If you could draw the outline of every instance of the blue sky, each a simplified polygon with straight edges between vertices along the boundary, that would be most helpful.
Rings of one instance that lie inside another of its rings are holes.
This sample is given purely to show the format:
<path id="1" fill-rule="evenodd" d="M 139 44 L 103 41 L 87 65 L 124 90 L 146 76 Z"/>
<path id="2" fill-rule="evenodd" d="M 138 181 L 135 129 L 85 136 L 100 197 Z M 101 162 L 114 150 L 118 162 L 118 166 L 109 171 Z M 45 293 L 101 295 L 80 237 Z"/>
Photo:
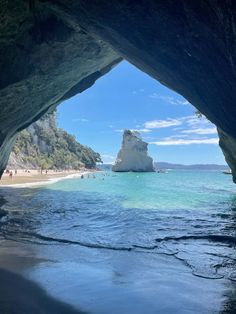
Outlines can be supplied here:
<path id="1" fill-rule="evenodd" d="M 217 144 L 218 138 L 215 126 L 205 119 L 200 119 L 195 116 L 195 108 L 182 97 L 159 83 L 127 62 L 124 61 L 105 76 L 99 79 L 91 88 L 61 104 L 58 110 L 58 118 L 59 126 L 76 136 L 78 141 L 92 148 L 101 154 L 104 162 L 113 162 L 121 145 L 123 128 L 139 130 L 144 140 L 149 143 L 149 153 L 155 161 L 165 161 L 175 163 L 191 164 L 196 163 L 209 163 L 226 164 L 223 155 Z"/>

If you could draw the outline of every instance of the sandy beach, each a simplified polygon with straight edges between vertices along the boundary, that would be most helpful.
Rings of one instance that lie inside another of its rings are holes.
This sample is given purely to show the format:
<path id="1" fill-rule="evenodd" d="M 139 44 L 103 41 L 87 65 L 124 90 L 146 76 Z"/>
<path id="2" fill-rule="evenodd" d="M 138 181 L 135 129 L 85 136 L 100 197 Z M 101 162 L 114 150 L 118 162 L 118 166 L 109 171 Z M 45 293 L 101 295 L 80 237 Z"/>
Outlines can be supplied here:
<path id="1" fill-rule="evenodd" d="M 44 170 L 42 174 L 39 170 L 31 169 L 26 171 L 22 169 L 18 170 L 17 169 L 17 173 L 13 172 L 13 176 L 11 178 L 8 173 L 4 173 L 0 181 L 0 186 L 5 187 L 11 186 L 18 187 L 30 187 L 42 185 L 47 184 L 51 184 L 61 180 L 73 178 L 80 177 L 87 174 L 96 172 L 99 170 L 91 169 L 84 169 L 77 170 L 72 170 L 58 171 L 50 170 L 46 173 Z"/>

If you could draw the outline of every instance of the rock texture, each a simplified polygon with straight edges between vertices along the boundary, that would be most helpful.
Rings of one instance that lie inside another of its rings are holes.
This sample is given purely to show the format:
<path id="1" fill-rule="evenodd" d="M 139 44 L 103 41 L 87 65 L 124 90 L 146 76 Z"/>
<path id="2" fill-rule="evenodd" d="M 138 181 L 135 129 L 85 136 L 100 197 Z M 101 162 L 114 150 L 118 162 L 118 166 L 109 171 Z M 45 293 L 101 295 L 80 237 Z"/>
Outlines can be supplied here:
<path id="1" fill-rule="evenodd" d="M 146 142 L 142 141 L 141 137 L 139 133 L 135 131 L 125 130 L 123 136 L 122 146 L 119 152 L 115 163 L 112 168 L 112 171 L 119 172 L 126 172 L 130 171 L 137 172 L 151 172 L 155 171 L 152 158 L 148 156 L 148 147 L 147 149 L 148 144 Z"/>
<path id="2" fill-rule="evenodd" d="M 16 0 L 6 1 L 0 0 L 0 102 L 1 106 L 0 123 L 0 174 L 4 168 L 17 133 L 44 114 L 51 107 L 91 86 L 96 80 L 124 58 L 159 81 L 182 95 L 201 111 L 204 115 L 232 139 L 236 139 L 236 109 L 235 102 L 236 70 L 236 0 L 200 0 L 196 1 L 182 0 L 142 0 L 138 1 L 122 0 L 107 1 L 85 0 Z M 226 156 L 230 152 L 232 163 L 236 163 L 235 147 L 232 141 L 227 141 L 222 147 Z"/>
<path id="3" fill-rule="evenodd" d="M 57 126 L 56 112 L 54 111 L 45 115 L 39 120 L 30 125 L 28 128 L 19 133 L 9 159 L 8 166 L 7 164 L 8 169 L 58 169 L 63 170 L 74 169 L 78 169 L 82 167 L 89 168 L 95 168 L 97 162 L 101 162 L 101 158 L 100 155 L 88 147 L 83 145 L 76 141 L 75 137 Z"/>
<path id="4" fill-rule="evenodd" d="M 233 182 L 236 183 L 236 139 L 230 136 L 223 131 L 218 128 L 219 140 L 219 144 L 224 154 L 225 158 L 225 159 L 232 171 L 233 178 Z"/>
<path id="5" fill-rule="evenodd" d="M 100 39 L 96 39 L 84 31 L 74 19 L 65 12 L 59 12 L 52 2 L 48 3 L 44 1 L 28 1 L 14 0 L 12 1 L 0 1 L 0 67 L 1 71 L 0 80 L 0 102 L 1 106 L 0 123 L 0 175 L 6 165 L 17 133 L 38 119 L 50 109 L 69 97 L 81 92 L 92 85 L 97 79 L 111 69 L 121 59 L 111 46 Z"/>

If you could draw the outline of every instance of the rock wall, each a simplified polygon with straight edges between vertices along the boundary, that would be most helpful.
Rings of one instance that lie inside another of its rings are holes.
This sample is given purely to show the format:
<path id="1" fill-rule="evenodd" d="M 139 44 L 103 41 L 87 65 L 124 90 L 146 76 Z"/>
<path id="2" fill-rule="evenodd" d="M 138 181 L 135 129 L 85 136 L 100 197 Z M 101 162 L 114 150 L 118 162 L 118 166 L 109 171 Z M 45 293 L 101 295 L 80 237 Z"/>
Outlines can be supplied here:
<path id="1" fill-rule="evenodd" d="M 211 121 L 232 138 L 236 140 L 236 114 L 235 97 L 236 75 L 236 0 L 200 0 L 196 1 L 182 0 L 142 0 L 138 1 L 122 0 L 107 1 L 67 0 L 35 0 L 31 1 L 19 0 L 0 1 L 0 102 L 1 106 L 0 123 L 0 175 L 5 167 L 16 133 L 38 119 L 51 107 L 91 86 L 96 80 L 124 58 L 162 83 L 185 97 Z M 228 141 L 222 146 L 225 151 L 234 151 L 234 141 Z"/>
<path id="2" fill-rule="evenodd" d="M 53 4 L 42 1 L 33 1 L 13 0 L 11 1 L 0 1 L 0 67 L 1 71 L 0 80 L 0 102 L 1 106 L 0 119 L 0 174 L 2 173 L 7 163 L 17 133 L 31 124 L 62 101 L 88 88 L 101 76 L 111 69 L 121 59 L 111 46 L 100 39 L 94 38 L 83 30 L 77 23 L 64 12 L 63 14 L 57 11 Z"/>
<path id="3" fill-rule="evenodd" d="M 222 150 L 225 157 L 225 159 L 232 171 L 233 178 L 233 182 L 236 183 L 236 139 L 230 136 L 226 133 L 218 128 L 219 142 L 219 144 Z"/>
<path id="4" fill-rule="evenodd" d="M 137 132 L 128 130 L 124 130 L 123 137 L 122 146 L 119 152 L 115 163 L 112 168 L 112 171 L 119 172 L 126 172 L 130 171 L 139 172 L 151 172 L 155 171 L 152 158 L 148 156 L 147 151 L 148 153 L 148 147 L 147 149 L 148 144 L 142 140 L 140 134 Z"/>

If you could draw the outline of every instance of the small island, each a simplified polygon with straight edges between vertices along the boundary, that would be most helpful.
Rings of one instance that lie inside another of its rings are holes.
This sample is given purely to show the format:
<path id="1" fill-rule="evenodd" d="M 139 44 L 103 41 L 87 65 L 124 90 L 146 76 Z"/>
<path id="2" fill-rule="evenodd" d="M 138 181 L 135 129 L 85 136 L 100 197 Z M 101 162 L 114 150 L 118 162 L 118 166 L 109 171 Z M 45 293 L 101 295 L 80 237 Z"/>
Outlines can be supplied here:
<path id="1" fill-rule="evenodd" d="M 131 171 L 136 172 L 153 172 L 155 171 L 154 167 L 153 160 L 148 154 L 148 143 L 144 142 L 141 137 L 140 133 L 136 131 L 124 130 L 123 137 L 122 146 L 119 152 L 115 163 L 112 168 L 112 171 L 117 172 L 127 172 Z"/>

